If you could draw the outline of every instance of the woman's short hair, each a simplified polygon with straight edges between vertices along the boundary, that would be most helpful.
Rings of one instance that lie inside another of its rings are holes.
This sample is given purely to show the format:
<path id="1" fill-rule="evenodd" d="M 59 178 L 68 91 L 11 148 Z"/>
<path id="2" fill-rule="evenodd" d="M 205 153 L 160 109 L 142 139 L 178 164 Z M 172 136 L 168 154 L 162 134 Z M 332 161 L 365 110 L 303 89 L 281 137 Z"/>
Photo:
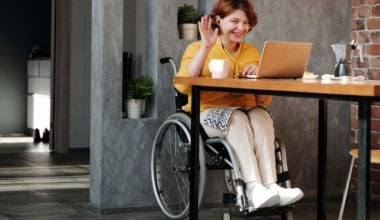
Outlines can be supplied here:
<path id="1" fill-rule="evenodd" d="M 216 16 L 221 16 L 219 17 L 223 18 L 234 12 L 235 10 L 240 9 L 244 11 L 248 19 L 250 27 L 249 28 L 248 32 L 251 31 L 254 26 L 256 26 L 257 22 L 257 18 L 252 5 L 249 0 L 218 0 L 215 4 L 212 11 L 211 12 L 210 16 L 212 19 L 212 28 L 213 30 L 219 26 L 216 20 Z"/>

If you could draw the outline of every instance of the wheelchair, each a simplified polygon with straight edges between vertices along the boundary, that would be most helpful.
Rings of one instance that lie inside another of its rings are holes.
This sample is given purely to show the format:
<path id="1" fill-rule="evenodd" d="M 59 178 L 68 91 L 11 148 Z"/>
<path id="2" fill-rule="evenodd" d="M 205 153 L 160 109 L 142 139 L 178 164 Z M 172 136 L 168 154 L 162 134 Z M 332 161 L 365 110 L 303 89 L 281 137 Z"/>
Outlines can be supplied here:
<path id="1" fill-rule="evenodd" d="M 187 103 L 187 96 L 181 94 L 175 91 L 176 112 L 169 116 L 159 128 L 154 139 L 151 155 L 151 176 L 154 194 L 160 208 L 167 217 L 171 219 L 185 219 L 189 213 L 189 206 L 190 182 L 189 178 L 190 168 L 190 158 L 191 136 L 190 132 L 191 124 L 191 119 L 188 113 L 182 111 L 182 106 Z M 245 194 L 245 185 L 240 174 L 238 162 L 231 146 L 224 138 L 208 138 L 204 131 L 200 133 L 199 144 L 199 177 L 198 206 L 200 206 L 205 188 L 206 178 L 206 170 L 213 169 L 223 169 L 225 174 L 225 179 L 226 191 L 223 195 L 223 210 L 228 209 L 221 216 L 223 220 L 228 220 L 232 217 L 230 213 L 232 208 L 237 207 L 240 212 L 247 216 L 266 216 L 281 215 L 281 219 L 292 219 L 292 215 L 291 211 L 294 207 L 294 205 L 270 207 L 257 209 L 253 211 L 248 209 L 248 201 Z M 277 175 L 277 183 L 285 187 L 291 187 L 290 179 L 287 164 L 285 146 L 277 136 L 275 139 L 275 147 Z M 173 75 L 178 71 L 172 58 L 167 57 L 160 60 L 161 64 L 171 63 Z"/>

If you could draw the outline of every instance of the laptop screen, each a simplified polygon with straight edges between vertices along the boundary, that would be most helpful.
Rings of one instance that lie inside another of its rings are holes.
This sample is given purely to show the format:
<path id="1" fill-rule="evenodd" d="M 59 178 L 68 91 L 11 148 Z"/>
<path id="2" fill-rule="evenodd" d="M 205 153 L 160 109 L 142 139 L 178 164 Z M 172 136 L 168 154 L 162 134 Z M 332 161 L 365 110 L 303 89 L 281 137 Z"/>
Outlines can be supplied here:
<path id="1" fill-rule="evenodd" d="M 275 41 L 266 41 L 263 48 L 260 60 L 257 74 L 256 78 L 302 78 L 304 72 L 307 66 L 312 47 L 312 43 L 308 42 L 297 42 Z"/>

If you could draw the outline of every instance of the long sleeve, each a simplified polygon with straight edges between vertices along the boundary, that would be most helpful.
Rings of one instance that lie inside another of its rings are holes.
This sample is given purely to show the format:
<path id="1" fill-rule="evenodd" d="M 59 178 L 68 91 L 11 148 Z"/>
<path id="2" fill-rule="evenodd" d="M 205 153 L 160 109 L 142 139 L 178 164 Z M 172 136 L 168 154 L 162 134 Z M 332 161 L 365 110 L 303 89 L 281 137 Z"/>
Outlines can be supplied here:
<path id="1" fill-rule="evenodd" d="M 255 64 L 253 65 L 258 65 L 260 57 L 260 54 L 257 48 L 247 43 L 243 43 L 237 52 L 235 56 L 233 56 L 224 50 L 220 40 L 219 39 L 211 50 L 205 61 L 204 65 L 198 77 L 211 77 L 211 74 L 207 66 L 211 59 L 224 59 L 229 61 L 229 69 L 228 78 L 232 78 L 239 75 L 239 71 L 248 65 Z M 218 107 L 240 107 L 249 108 L 257 105 L 256 99 L 254 94 L 235 94 L 227 92 L 218 92 L 204 91 L 201 95 L 201 111 L 207 108 Z M 190 77 L 187 68 L 188 65 L 201 47 L 201 42 L 193 42 L 187 46 L 181 60 L 181 61 L 179 70 L 175 76 Z M 185 85 L 175 84 L 175 87 L 180 93 L 188 95 L 188 104 L 184 106 L 184 110 L 188 112 L 191 110 L 191 86 Z M 263 102 L 264 107 L 268 107 L 273 97 L 269 96 Z"/>
<path id="2" fill-rule="evenodd" d="M 186 47 L 186 48 L 182 57 L 179 70 L 176 75 L 179 76 L 189 77 L 190 75 L 188 72 L 187 67 L 190 62 L 193 58 L 199 49 L 201 45 L 200 46 L 200 42 L 195 42 L 190 44 Z M 186 85 L 175 84 L 175 87 L 180 93 L 185 94 L 189 94 L 190 88 L 190 86 Z"/>

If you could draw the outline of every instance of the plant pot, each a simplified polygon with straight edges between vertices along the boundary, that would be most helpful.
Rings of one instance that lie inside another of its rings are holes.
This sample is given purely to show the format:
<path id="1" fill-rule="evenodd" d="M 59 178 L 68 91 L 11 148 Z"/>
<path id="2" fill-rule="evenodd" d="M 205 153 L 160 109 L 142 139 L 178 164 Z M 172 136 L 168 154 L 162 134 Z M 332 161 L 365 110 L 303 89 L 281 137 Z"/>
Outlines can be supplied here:
<path id="1" fill-rule="evenodd" d="M 142 114 L 142 110 L 143 100 L 141 99 L 129 99 L 127 102 L 127 117 L 130 118 L 140 118 Z"/>
<path id="2" fill-rule="evenodd" d="M 189 40 L 193 40 L 197 39 L 197 34 L 198 30 L 197 28 L 197 24 L 185 23 L 187 24 L 178 24 L 179 38 L 182 39 Z"/>

